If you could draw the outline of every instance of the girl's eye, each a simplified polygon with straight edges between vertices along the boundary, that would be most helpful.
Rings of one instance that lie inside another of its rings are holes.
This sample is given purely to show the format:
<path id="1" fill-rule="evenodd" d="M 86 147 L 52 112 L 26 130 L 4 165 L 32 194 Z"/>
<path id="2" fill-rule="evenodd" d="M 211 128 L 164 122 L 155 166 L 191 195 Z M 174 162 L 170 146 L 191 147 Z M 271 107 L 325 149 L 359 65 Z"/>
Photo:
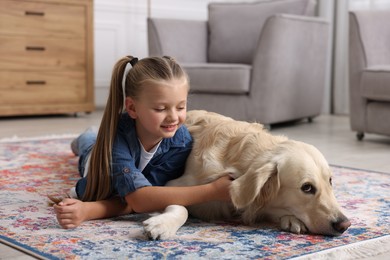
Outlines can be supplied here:
<path id="1" fill-rule="evenodd" d="M 306 183 L 302 185 L 301 189 L 304 193 L 309 194 L 314 194 L 316 193 L 316 189 L 313 185 L 309 183 Z"/>
<path id="2" fill-rule="evenodd" d="M 178 107 L 177 110 L 184 110 L 186 108 L 184 107 Z"/>
<path id="3" fill-rule="evenodd" d="M 166 109 L 162 108 L 155 108 L 154 110 L 157 112 L 162 112 Z"/>

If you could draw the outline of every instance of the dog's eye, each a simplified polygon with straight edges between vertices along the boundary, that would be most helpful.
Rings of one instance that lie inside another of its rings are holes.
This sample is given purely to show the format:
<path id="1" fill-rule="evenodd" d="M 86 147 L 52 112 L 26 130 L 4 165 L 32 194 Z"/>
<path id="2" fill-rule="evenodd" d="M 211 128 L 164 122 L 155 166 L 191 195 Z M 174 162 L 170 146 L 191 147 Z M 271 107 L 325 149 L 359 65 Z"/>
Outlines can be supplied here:
<path id="1" fill-rule="evenodd" d="M 301 190 L 305 193 L 310 194 L 314 194 L 316 193 L 316 189 L 312 184 L 308 183 L 307 183 L 303 185 L 302 184 Z"/>
<path id="2" fill-rule="evenodd" d="M 329 181 L 330 185 L 332 186 L 333 185 L 332 182 L 332 178 L 330 176 Z"/>

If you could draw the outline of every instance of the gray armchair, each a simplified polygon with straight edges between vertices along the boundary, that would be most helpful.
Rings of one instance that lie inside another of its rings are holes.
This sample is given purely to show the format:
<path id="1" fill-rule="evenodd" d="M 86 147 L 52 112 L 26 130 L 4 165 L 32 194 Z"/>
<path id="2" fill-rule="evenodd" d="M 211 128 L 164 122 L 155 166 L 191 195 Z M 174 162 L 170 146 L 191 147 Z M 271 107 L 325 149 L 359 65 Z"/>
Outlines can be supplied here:
<path id="1" fill-rule="evenodd" d="M 369 10 L 365 11 L 360 11 L 350 12 L 349 29 L 350 27 L 349 44 L 349 55 L 350 107 L 350 119 L 351 129 L 357 132 L 357 139 L 362 140 L 365 133 L 373 133 L 377 134 L 390 135 L 390 29 L 390 10 L 376 11 Z"/>
<path id="2" fill-rule="evenodd" d="M 148 18 L 149 55 L 154 56 L 170 55 L 176 58 L 190 75 L 191 91 L 188 105 L 189 109 L 203 109 L 223 114 L 239 120 L 255 121 L 268 125 L 281 122 L 314 117 L 321 113 L 325 81 L 327 55 L 329 54 L 329 24 L 325 21 L 313 16 L 315 12 L 315 2 L 308 0 L 276 0 L 251 3 L 211 3 L 208 7 L 208 21 L 198 21 Z"/>

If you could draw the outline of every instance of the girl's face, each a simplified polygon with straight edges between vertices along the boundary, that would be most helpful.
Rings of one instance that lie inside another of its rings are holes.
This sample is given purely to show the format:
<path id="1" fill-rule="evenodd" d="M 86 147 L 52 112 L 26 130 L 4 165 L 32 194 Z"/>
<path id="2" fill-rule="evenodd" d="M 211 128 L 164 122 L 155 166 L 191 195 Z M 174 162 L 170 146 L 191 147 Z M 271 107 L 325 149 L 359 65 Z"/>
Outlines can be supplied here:
<path id="1" fill-rule="evenodd" d="M 142 144 L 147 151 L 154 147 L 163 138 L 168 138 L 173 137 L 178 128 L 183 124 L 186 118 L 186 110 L 188 91 L 187 81 L 180 79 L 166 82 L 161 82 L 161 84 L 148 85 L 144 87 L 137 99 L 133 99 L 129 97 L 126 98 L 126 107 L 127 111 L 132 118 L 136 120 L 136 128 L 138 136 Z"/>

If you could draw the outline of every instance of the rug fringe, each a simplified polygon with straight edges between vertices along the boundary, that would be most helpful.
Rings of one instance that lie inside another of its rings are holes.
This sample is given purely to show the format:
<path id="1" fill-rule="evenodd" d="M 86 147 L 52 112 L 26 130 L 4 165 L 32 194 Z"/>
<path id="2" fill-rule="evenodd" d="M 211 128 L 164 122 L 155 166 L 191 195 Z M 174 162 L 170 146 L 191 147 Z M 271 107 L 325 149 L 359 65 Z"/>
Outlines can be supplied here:
<path id="1" fill-rule="evenodd" d="M 311 254 L 298 257 L 293 259 L 301 260 L 318 259 L 364 259 L 370 257 L 374 257 L 384 255 L 382 254 L 390 255 L 390 234 L 385 236 L 379 237 L 371 240 L 359 242 L 335 248 L 329 249 Z"/>
<path id="2" fill-rule="evenodd" d="M 78 134 L 53 134 L 51 135 L 40 136 L 32 137 L 20 137 L 15 135 L 11 137 L 5 138 L 0 139 L 0 143 L 18 142 L 25 141 L 45 140 L 52 139 L 71 138 L 74 138 L 78 136 Z"/>

